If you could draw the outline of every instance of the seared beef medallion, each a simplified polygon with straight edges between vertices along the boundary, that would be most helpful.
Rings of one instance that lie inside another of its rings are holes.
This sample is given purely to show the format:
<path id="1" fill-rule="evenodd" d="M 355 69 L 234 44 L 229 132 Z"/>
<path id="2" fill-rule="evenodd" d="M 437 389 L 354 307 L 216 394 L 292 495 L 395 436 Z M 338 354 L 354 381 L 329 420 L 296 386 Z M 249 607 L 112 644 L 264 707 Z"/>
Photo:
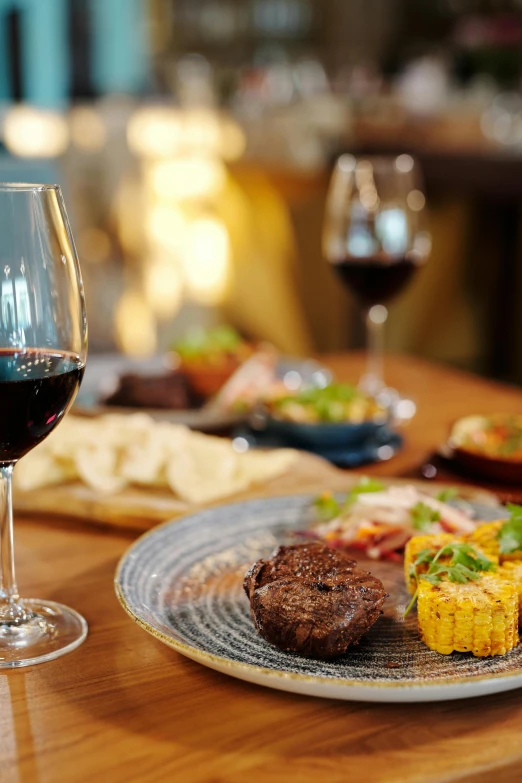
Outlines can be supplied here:
<path id="1" fill-rule="evenodd" d="M 341 551 L 332 549 L 318 542 L 278 547 L 268 560 L 259 560 L 247 571 L 244 581 L 245 591 L 250 600 L 251 612 L 256 629 L 266 640 L 284 650 L 315 658 L 327 659 L 342 655 L 351 644 L 356 644 L 378 619 L 386 596 L 382 583 L 370 573 L 358 568 L 356 563 Z"/>

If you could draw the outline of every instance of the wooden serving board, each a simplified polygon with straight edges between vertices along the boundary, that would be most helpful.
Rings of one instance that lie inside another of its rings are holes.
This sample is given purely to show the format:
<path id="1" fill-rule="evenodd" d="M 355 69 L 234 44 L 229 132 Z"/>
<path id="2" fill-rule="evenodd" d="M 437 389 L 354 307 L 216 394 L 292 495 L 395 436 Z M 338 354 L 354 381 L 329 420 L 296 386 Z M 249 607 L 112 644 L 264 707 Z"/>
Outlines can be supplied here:
<path id="1" fill-rule="evenodd" d="M 52 486 L 28 492 L 15 491 L 14 506 L 16 514 L 43 515 L 50 517 L 66 517 L 95 524 L 146 531 L 157 524 L 193 511 L 196 507 L 179 500 L 169 491 L 149 490 L 138 488 L 128 488 L 113 495 L 102 495 L 79 482 Z M 213 505 L 253 498 L 302 493 L 318 493 L 325 490 L 340 491 L 348 489 L 360 480 L 362 473 L 340 470 L 321 458 L 302 451 L 292 466 L 283 474 L 260 485 L 253 485 L 248 490 L 222 499 Z M 462 487 L 462 496 L 491 505 L 496 504 L 497 498 L 492 493 L 468 487 Z M 420 481 L 400 479 L 382 479 L 383 483 L 402 483 L 415 484 L 435 494 L 442 486 Z"/>

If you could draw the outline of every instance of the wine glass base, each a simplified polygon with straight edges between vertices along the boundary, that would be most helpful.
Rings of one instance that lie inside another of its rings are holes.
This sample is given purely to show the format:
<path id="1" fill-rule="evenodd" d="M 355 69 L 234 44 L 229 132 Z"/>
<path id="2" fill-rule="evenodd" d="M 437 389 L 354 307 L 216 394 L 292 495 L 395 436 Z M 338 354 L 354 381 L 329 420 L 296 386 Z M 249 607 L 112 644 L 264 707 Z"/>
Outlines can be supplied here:
<path id="1" fill-rule="evenodd" d="M 55 602 L 32 599 L 24 599 L 23 604 L 31 618 L 19 625 L 4 623 L 0 623 L 0 669 L 30 666 L 52 660 L 77 648 L 86 639 L 88 628 L 85 619 L 74 610 Z"/>

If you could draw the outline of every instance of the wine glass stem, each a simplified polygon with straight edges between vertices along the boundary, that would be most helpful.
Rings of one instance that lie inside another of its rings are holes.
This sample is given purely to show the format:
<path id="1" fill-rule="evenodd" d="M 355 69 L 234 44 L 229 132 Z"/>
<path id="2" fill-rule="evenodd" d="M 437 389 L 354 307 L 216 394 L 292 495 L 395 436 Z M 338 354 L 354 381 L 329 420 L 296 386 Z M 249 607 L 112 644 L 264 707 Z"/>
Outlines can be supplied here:
<path id="1" fill-rule="evenodd" d="M 13 525 L 12 502 L 12 474 L 15 463 L 0 463 L 0 563 L 1 567 L 0 594 L 0 624 L 18 624 L 25 621 L 27 617 L 24 607 L 19 598 L 15 575 Z"/>
<path id="2" fill-rule="evenodd" d="M 365 391 L 371 394 L 377 394 L 382 391 L 385 385 L 384 380 L 383 363 L 384 345 L 384 327 L 388 313 L 387 309 L 382 305 L 375 305 L 367 310 L 366 315 L 367 349 L 367 364 L 366 373 L 362 380 L 361 384 Z"/>

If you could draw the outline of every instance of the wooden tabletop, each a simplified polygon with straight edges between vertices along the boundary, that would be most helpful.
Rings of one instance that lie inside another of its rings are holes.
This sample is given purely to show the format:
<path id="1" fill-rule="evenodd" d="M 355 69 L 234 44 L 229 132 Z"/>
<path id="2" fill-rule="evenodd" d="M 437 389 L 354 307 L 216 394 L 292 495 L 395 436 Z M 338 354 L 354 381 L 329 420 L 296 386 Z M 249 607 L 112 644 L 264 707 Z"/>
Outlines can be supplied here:
<path id="1" fill-rule="evenodd" d="M 304 697 L 258 687 L 217 673 L 184 658 L 143 631 L 125 615 L 114 596 L 113 577 L 118 560 L 137 535 L 73 522 L 45 522 L 41 519 L 19 519 L 15 525 L 19 584 L 24 595 L 51 599 L 69 604 L 85 615 L 91 629 L 87 641 L 76 651 L 53 662 L 0 674 L 0 783 L 93 783 L 167 783 L 238 783 L 264 781 L 399 783 L 502 783 L 522 779 L 522 691 L 466 701 L 401 706 L 342 702 Z M 389 380 L 418 403 L 418 414 L 406 432 L 406 446 L 401 454 L 364 472 L 390 476 L 410 473 L 445 435 L 449 423 L 462 414 L 485 411 L 517 411 L 522 409 L 522 392 L 412 359 L 400 358 L 388 360 Z M 333 357 L 329 363 L 341 378 L 354 379 L 362 366 L 359 357 Z"/>

